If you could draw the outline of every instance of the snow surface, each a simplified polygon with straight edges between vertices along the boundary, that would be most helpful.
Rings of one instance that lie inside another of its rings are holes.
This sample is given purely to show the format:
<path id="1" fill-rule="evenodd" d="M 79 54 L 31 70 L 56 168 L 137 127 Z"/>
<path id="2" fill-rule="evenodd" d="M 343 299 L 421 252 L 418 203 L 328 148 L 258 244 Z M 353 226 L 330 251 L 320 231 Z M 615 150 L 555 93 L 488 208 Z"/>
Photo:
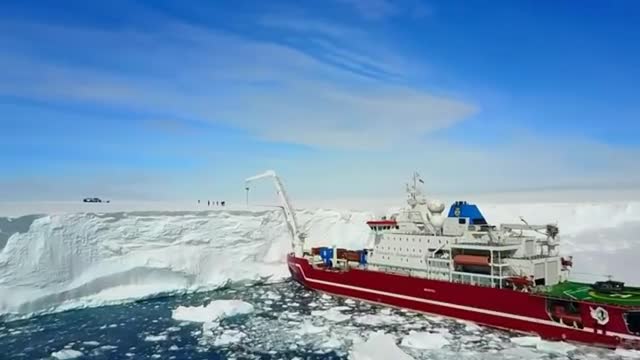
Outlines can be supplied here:
<path id="1" fill-rule="evenodd" d="M 215 289 L 232 282 L 278 281 L 289 276 L 284 259 L 290 248 L 289 234 L 281 211 L 260 209 L 215 209 L 185 204 L 162 207 L 157 204 L 71 204 L 60 209 L 60 204 L 36 206 L 9 204 L 0 204 L 0 212 L 13 218 L 0 218 L 0 314 L 9 319 L 83 307 L 107 305 L 162 295 Z M 636 200 L 621 200 L 618 196 L 615 201 L 579 202 L 575 201 L 538 203 L 493 201 L 489 198 L 477 203 L 489 221 L 494 223 L 519 221 L 517 216 L 522 216 L 529 222 L 559 222 L 563 252 L 574 255 L 573 279 L 587 281 L 604 278 L 598 274 L 612 274 L 616 279 L 640 285 L 640 272 L 629 271 L 627 264 L 635 261 L 640 253 L 640 246 L 636 234 L 640 232 L 640 202 Z M 363 248 L 369 241 L 369 230 L 364 222 L 373 217 L 371 212 L 317 209 L 298 211 L 297 215 L 302 227 L 309 235 L 308 246 L 335 245 L 352 248 Z M 392 323 L 398 320 L 383 314 L 378 317 L 360 317 L 360 323 Z M 139 211 L 159 208 L 169 209 L 174 211 Z M 49 215 L 14 216 L 43 212 Z M 537 199 L 536 194 L 530 194 L 529 199 Z"/>
<path id="2" fill-rule="evenodd" d="M 193 306 L 195 307 L 180 306 L 172 311 L 172 319 L 180 321 L 200 322 L 207 323 L 213 323 L 227 317 L 230 317 L 243 314 L 248 314 L 254 311 L 253 305 L 240 300 L 215 300 L 204 306 Z"/>

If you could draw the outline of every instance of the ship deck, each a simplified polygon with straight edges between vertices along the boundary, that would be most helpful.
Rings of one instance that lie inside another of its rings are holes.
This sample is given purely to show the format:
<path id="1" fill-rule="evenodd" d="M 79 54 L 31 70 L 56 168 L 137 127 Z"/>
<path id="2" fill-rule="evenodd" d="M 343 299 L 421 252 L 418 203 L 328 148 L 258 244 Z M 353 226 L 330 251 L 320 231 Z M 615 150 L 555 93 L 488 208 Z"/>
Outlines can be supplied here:
<path id="1" fill-rule="evenodd" d="M 629 287 L 625 287 L 623 291 L 615 293 L 606 293 L 598 292 L 593 289 L 591 284 L 566 281 L 553 286 L 546 290 L 545 294 L 555 297 L 562 298 L 567 298 L 575 300 L 584 301 L 622 306 L 636 307 L 640 307 L 640 288 Z"/>

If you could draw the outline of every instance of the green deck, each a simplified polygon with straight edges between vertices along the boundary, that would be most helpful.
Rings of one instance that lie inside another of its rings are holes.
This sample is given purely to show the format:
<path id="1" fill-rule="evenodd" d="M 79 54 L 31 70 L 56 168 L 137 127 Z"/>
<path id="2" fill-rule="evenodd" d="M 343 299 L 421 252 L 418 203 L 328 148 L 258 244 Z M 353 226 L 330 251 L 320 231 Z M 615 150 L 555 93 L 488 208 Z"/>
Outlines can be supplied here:
<path id="1" fill-rule="evenodd" d="M 640 307 L 640 288 L 625 287 L 623 292 L 608 294 L 596 292 L 592 287 L 591 284 L 566 281 L 553 286 L 547 289 L 544 293 L 553 297 L 563 298 L 567 298 L 575 300 L 594 302 L 621 306 Z"/>

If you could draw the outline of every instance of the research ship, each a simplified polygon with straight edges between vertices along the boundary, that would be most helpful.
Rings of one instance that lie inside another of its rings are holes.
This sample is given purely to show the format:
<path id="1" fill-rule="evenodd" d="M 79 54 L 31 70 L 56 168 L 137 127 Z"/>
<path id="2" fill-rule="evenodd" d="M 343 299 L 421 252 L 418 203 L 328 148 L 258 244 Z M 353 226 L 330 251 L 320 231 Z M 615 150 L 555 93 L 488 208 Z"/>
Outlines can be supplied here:
<path id="1" fill-rule="evenodd" d="M 423 182 L 416 172 L 407 187 L 407 207 L 390 216 L 366 222 L 372 233 L 370 244 L 364 249 L 347 249 L 332 247 L 305 248 L 305 234 L 300 229 L 281 180 L 272 170 L 263 174 L 248 178 L 247 182 L 267 177 L 274 179 L 292 238 L 292 252 L 287 255 L 287 262 L 292 278 L 307 288 L 332 295 L 474 322 L 480 325 L 539 336 L 544 339 L 572 342 L 610 348 L 640 349 L 640 288 L 626 286 L 621 282 L 609 280 L 592 283 L 575 282 L 570 279 L 573 258 L 559 255 L 559 227 L 555 224 L 532 225 L 521 219 L 521 223 L 490 225 L 477 206 L 464 201 L 456 201 L 446 210 L 445 204 L 439 201 L 427 199 L 420 187 Z"/>

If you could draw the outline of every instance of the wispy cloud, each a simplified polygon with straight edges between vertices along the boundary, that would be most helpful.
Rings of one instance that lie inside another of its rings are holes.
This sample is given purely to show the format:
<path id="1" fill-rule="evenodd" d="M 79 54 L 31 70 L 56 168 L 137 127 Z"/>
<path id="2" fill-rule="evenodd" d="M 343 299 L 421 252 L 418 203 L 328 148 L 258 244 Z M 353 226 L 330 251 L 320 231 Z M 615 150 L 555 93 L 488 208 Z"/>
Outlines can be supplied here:
<path id="1" fill-rule="evenodd" d="M 400 15 L 408 15 L 419 18 L 429 15 L 431 11 L 430 7 L 420 0 L 336 0 L 339 2 L 350 6 L 365 19 L 372 20 L 379 20 Z"/>
<path id="2" fill-rule="evenodd" d="M 0 94 L 66 102 L 80 102 L 119 107 L 148 113 L 158 117 L 192 119 L 227 123 L 247 130 L 265 139 L 317 146 L 375 148 L 406 142 L 430 131 L 452 125 L 477 111 L 474 105 L 405 85 L 402 80 L 409 76 L 397 55 L 379 56 L 337 42 L 329 24 L 311 23 L 305 25 L 292 21 L 269 20 L 265 24 L 285 28 L 293 35 L 305 35 L 307 31 L 318 32 L 327 36 L 313 40 L 315 48 L 262 40 L 179 22 L 168 22 L 160 29 L 111 31 L 32 24 L 13 24 L 13 30 L 0 35 L 1 41 L 8 41 L 8 36 L 40 37 L 44 43 L 49 41 L 65 50 L 88 49 L 97 57 L 95 66 L 68 63 L 62 59 L 37 57 L 22 49 L 0 55 L 0 67 L 11 70 L 0 75 Z M 100 63 L 99 56 L 107 58 L 110 62 Z"/>

